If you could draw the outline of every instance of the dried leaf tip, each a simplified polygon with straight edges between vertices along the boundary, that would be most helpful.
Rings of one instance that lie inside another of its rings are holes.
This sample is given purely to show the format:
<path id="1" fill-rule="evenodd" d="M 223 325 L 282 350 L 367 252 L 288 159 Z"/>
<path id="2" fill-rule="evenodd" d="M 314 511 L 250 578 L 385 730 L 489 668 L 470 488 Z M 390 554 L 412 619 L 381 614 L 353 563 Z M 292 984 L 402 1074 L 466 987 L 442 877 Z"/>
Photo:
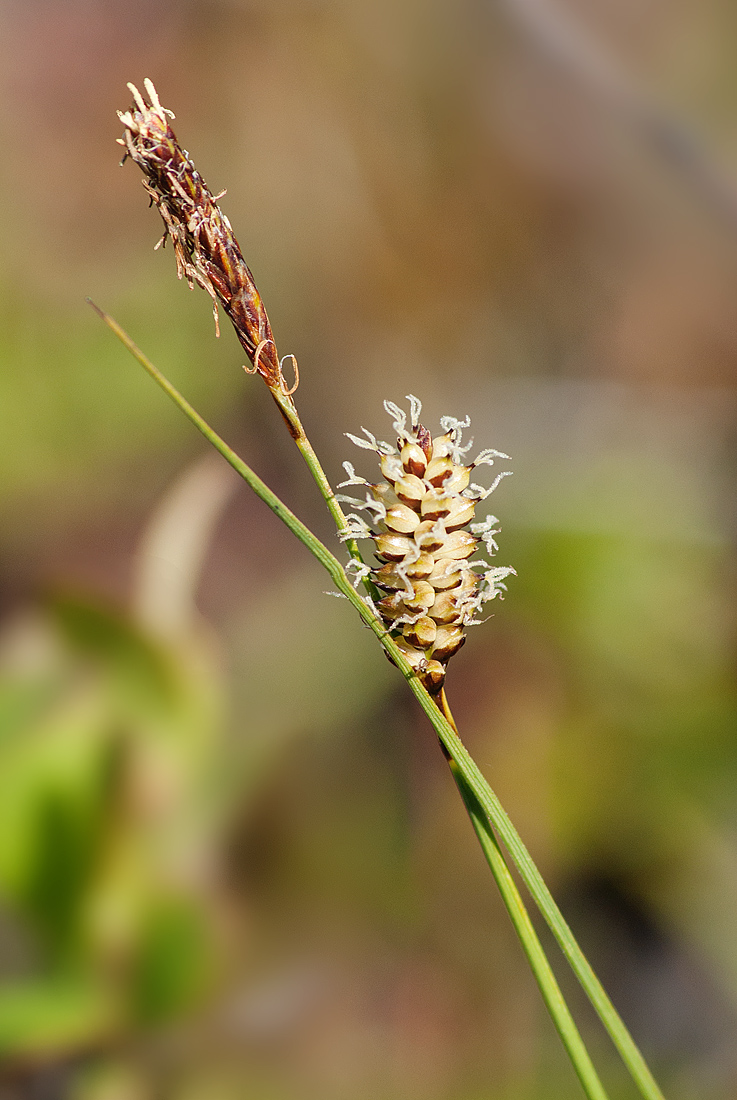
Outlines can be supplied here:
<path id="1" fill-rule="evenodd" d="M 260 295 L 228 220 L 217 205 L 218 196 L 214 196 L 198 172 L 188 152 L 181 147 L 170 125 L 173 113 L 162 106 L 153 83 L 147 78 L 143 84 L 149 100 L 145 100 L 135 85 L 127 84 L 135 101 L 128 111 L 117 113 L 124 126 L 124 138 L 118 139 L 126 151 L 122 162 L 130 157 L 143 171 L 145 188 L 158 209 L 164 223 L 164 234 L 157 247 L 172 238 L 179 278 L 186 277 L 191 288 L 196 283 L 210 295 L 218 334 L 218 302 L 229 317 L 252 365 L 252 372 L 258 372 L 272 390 L 286 391 L 268 317 Z"/>

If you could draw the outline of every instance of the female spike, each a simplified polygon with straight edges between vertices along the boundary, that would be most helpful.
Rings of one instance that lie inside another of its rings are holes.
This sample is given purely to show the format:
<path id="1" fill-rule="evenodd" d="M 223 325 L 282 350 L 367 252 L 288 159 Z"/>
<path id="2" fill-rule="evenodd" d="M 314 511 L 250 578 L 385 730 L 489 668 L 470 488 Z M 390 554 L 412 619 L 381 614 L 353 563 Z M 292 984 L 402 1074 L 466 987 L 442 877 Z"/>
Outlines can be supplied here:
<path id="1" fill-rule="evenodd" d="M 462 430 L 470 426 L 470 419 L 441 418 L 443 434 L 435 439 L 420 422 L 421 402 L 409 394 L 410 416 L 392 401 L 383 402 L 398 438 L 399 453 L 363 428 L 366 439 L 346 433 L 357 446 L 377 452 L 384 481 L 374 485 L 357 476 L 351 464 L 344 464 L 350 479 L 342 485 L 366 485 L 369 491 L 366 504 L 341 496 L 372 514 L 372 525 L 351 514 L 351 537 L 372 538 L 380 565 L 369 569 L 373 582 L 384 595 L 376 609 L 408 661 L 429 692 L 438 693 L 444 682 L 447 663 L 465 642 L 465 627 L 478 623 L 477 615 L 482 605 L 504 591 L 503 579 L 515 571 L 509 567 L 494 567 L 472 556 L 481 542 L 490 555 L 495 551 L 496 517 L 472 524 L 477 503 L 495 489 L 503 473 L 496 478 L 490 489 L 468 485 L 470 470 L 508 456 L 486 449 L 469 466 L 462 465 L 462 458 L 471 446 L 461 447 Z"/>

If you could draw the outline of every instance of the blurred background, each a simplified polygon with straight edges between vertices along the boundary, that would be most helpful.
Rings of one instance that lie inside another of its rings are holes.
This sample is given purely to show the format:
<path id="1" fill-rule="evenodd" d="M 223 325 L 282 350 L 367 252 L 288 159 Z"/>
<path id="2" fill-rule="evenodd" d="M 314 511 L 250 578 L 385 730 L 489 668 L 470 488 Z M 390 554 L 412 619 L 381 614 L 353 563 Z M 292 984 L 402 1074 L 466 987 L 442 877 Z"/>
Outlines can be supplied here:
<path id="1" fill-rule="evenodd" d="M 155 387 L 83 302 L 88 294 L 111 313 L 236 449 L 334 549 L 330 523 L 264 386 L 242 373 L 243 353 L 227 324 L 216 341 L 208 297 L 179 283 L 134 165 L 119 166 L 117 110 L 131 105 L 125 82 L 152 77 L 200 171 L 222 200 L 267 305 L 280 350 L 299 356 L 301 416 L 333 482 L 348 457 L 367 475 L 372 461 L 342 436 L 362 425 L 387 438 L 382 399 L 420 395 L 431 430 L 441 414 L 472 415 L 476 443 L 511 453 L 514 471 L 492 498 L 503 527 L 498 564 L 517 567 L 507 596 L 450 666 L 448 695 L 467 743 L 507 808 L 670 1099 L 737 1097 L 737 697 L 735 689 L 735 466 L 737 462 L 737 9 L 724 0 L 7 0 L 0 7 L 0 190 L 4 262 L 0 274 L 0 1100 L 554 1100 L 581 1094 L 520 952 L 430 729 L 403 684 L 345 602 L 326 597 L 327 577 Z M 561 978 L 614 1098 L 636 1095 L 606 1038 L 554 953 Z"/>

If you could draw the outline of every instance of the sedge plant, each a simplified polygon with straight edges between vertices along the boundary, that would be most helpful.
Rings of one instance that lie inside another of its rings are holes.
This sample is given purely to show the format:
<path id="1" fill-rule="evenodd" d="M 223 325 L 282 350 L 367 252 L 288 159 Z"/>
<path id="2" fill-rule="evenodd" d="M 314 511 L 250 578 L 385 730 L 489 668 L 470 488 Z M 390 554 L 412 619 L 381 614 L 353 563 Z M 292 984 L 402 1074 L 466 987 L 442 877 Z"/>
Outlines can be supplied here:
<path id="1" fill-rule="evenodd" d="M 348 435 L 355 444 L 374 453 L 379 463 L 374 478 L 365 478 L 346 461 L 348 495 L 335 493 L 306 434 L 294 398 L 300 375 L 294 356 L 280 360 L 266 310 L 228 220 L 171 128 L 172 113 L 162 107 L 152 82 L 145 81 L 148 102 L 132 83 L 133 106 L 122 114 L 124 159 L 132 159 L 144 173 L 144 186 L 165 223 L 161 243 L 172 240 L 178 275 L 206 290 L 212 300 L 217 330 L 219 306 L 227 314 L 250 361 L 245 370 L 263 378 L 327 505 L 350 559 L 345 566 L 229 446 L 225 443 L 107 313 L 92 304 L 106 324 L 183 413 L 326 569 L 339 595 L 347 598 L 408 684 L 435 731 L 465 807 L 548 1010 L 588 1100 L 606 1100 L 606 1092 L 555 977 L 510 868 L 514 867 L 554 936 L 645 1100 L 663 1100 L 663 1095 L 636 1044 L 582 952 L 520 836 L 459 736 L 443 687 L 449 660 L 465 642 L 467 626 L 473 625 L 484 602 L 497 597 L 512 570 L 474 556 L 481 546 L 489 558 L 495 553 L 496 517 L 479 518 L 475 511 L 508 471 L 497 474 L 487 488 L 470 481 L 476 468 L 508 457 L 489 448 L 467 462 L 461 434 L 468 422 L 445 416 L 435 439 L 420 420 L 421 403 L 410 394 L 409 414 L 392 402 L 385 402 L 397 438 L 396 448 L 364 430 L 364 437 Z M 364 561 L 358 542 L 372 540 L 378 565 Z M 295 376 L 291 387 L 284 378 L 283 365 L 291 357 Z"/>

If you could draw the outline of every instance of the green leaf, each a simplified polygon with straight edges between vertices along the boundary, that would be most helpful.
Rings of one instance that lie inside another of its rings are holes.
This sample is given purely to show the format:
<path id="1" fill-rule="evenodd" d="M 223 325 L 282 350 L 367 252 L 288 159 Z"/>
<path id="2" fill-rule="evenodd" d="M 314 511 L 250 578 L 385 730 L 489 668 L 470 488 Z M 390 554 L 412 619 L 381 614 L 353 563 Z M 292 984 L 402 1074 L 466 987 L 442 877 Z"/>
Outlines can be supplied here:
<path id="1" fill-rule="evenodd" d="M 136 1022 L 146 1025 L 160 1023 L 188 1007 L 205 989 L 208 975 L 212 972 L 213 953 L 211 932 L 206 923 L 203 914 L 185 899 L 167 899 L 153 908 L 142 930 L 138 955 L 134 963 L 131 987 L 132 1013 Z"/>
<path id="2" fill-rule="evenodd" d="M 49 1056 L 59 1052 L 67 1054 L 76 1048 L 85 1047 L 114 1033 L 118 1022 L 114 999 L 106 989 L 82 982 L 40 982 L 7 985 L 0 987 L 0 1054 L 4 1057 L 37 1056 Z"/>

